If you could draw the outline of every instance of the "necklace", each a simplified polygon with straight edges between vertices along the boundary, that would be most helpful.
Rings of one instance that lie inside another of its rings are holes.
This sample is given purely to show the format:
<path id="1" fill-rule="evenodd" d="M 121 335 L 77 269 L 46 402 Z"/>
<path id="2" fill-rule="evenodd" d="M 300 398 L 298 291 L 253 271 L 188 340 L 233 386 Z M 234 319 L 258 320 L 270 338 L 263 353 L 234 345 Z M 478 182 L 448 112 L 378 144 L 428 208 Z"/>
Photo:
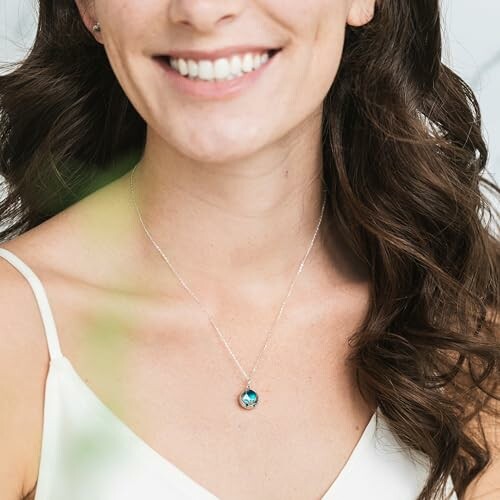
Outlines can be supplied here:
<path id="1" fill-rule="evenodd" d="M 137 163 L 132 170 L 130 177 L 130 193 L 132 201 L 138 216 L 139 221 L 146 235 L 158 252 L 168 265 L 180 283 L 206 313 L 211 324 L 214 328 L 237 366 L 247 381 L 245 388 L 238 396 L 238 401 L 240 406 L 245 409 L 254 409 L 259 400 L 258 394 L 250 387 L 251 379 L 260 360 L 268 344 L 272 332 L 281 315 L 287 300 L 291 293 L 296 281 L 302 270 L 315 241 L 323 216 L 326 203 L 326 196 L 324 196 L 321 212 L 313 237 L 291 283 L 277 315 L 274 320 L 271 327 L 268 331 L 265 342 L 250 372 L 249 376 L 236 357 L 208 311 L 202 304 L 198 298 L 186 284 L 175 270 L 167 257 L 151 235 L 144 222 L 136 200 L 133 180 Z"/>

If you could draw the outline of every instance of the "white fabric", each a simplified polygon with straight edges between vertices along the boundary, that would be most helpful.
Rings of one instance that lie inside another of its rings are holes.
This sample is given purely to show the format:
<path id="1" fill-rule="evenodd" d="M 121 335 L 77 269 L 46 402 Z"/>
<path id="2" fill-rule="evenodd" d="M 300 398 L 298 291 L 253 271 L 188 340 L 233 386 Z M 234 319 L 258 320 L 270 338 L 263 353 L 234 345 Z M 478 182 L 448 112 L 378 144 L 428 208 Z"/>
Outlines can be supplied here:
<path id="1" fill-rule="evenodd" d="M 53 317 L 43 285 L 30 268 L 10 251 L 0 247 L 0 255 L 12 264 L 29 282 L 38 303 L 47 338 L 51 360 L 45 387 L 42 446 L 35 500 L 142 500 L 146 499 L 217 500 L 217 497 L 163 457 L 137 435 L 104 404 L 77 373 L 69 360 L 61 352 Z M 400 446 L 377 408 L 345 465 L 321 500 L 415 500 L 423 487 L 428 473 L 428 461 L 423 454 Z M 458 500 L 449 477 L 446 490 L 452 495 L 449 500 Z"/>

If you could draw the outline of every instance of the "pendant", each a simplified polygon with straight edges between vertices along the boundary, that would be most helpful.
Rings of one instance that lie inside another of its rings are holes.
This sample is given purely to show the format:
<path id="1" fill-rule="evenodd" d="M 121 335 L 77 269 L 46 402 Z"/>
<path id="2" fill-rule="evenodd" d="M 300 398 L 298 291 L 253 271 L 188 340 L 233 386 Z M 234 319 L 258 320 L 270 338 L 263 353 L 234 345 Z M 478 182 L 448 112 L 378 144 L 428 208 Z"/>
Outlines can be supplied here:
<path id="1" fill-rule="evenodd" d="M 239 402 L 240 406 L 246 409 L 253 409 L 257 405 L 258 401 L 258 396 L 256 392 L 251 389 L 248 385 L 247 387 L 239 396 Z"/>

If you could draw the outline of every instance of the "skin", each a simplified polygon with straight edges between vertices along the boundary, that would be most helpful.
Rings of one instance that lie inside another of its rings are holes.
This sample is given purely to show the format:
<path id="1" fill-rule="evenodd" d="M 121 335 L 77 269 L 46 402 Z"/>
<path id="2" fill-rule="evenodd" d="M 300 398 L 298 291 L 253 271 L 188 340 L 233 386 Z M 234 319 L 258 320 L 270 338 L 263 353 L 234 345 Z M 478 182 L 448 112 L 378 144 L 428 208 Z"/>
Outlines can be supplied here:
<path id="1" fill-rule="evenodd" d="M 252 367 L 313 234 L 322 201 L 320 138 L 322 101 L 334 79 L 341 58 L 345 25 L 361 26 L 372 19 L 375 0 L 289 0 L 284 10 L 282 0 L 147 0 L 98 0 L 91 2 L 77 1 L 83 22 L 105 50 L 122 88 L 148 125 L 146 147 L 136 174 L 137 198 L 145 223 L 176 269 L 211 314 L 246 371 Z M 128 176 L 124 176 L 30 231 L 3 245 L 25 259 L 44 283 L 56 318 L 62 349 L 84 380 L 107 405 L 147 443 L 220 498 L 320 498 L 339 473 L 376 407 L 361 398 L 346 360 L 347 339 L 366 313 L 369 301 L 367 273 L 349 252 L 327 216 L 315 244 L 252 380 L 263 401 L 251 418 L 234 403 L 245 381 L 197 303 L 190 297 L 145 236 L 128 201 Z M 0 264 L 2 333 L 7 348 L 0 352 L 0 390 L 4 396 L 0 408 L 0 437 L 9 453 L 0 457 L 0 498 L 20 500 L 33 490 L 37 478 L 42 430 L 44 384 L 48 368 L 48 355 L 40 319 L 30 290 L 21 276 L 2 260 Z M 150 55 L 177 49 L 208 50 L 238 44 L 259 44 L 283 48 L 271 71 L 239 96 L 217 101 L 186 96 L 167 84 Z M 264 438 L 234 450 L 243 428 Z M 243 481 L 248 471 L 265 480 L 247 492 Z M 300 393 L 302 404 L 289 407 Z M 209 398 L 205 386 L 218 388 Z M 102 32 L 91 31 L 98 19 Z M 162 397 L 168 386 L 168 408 Z M 15 437 L 23 434 L 23 446 Z"/>
<path id="2" fill-rule="evenodd" d="M 284 9 L 282 0 L 251 1 L 107 1 L 79 3 L 82 15 L 89 30 L 98 19 L 103 31 L 95 37 L 103 45 L 119 81 L 135 107 L 149 126 L 146 149 L 137 178 L 137 187 L 144 217 L 155 231 L 155 238 L 187 272 L 187 266 L 211 279 L 219 279 L 230 258 L 231 264 L 226 270 L 236 283 L 253 279 L 256 258 L 263 274 L 285 271 L 288 280 L 290 266 L 295 266 L 298 254 L 290 251 L 290 228 L 297 228 L 294 242 L 301 249 L 309 238 L 319 213 L 321 160 L 319 152 L 322 101 L 333 81 L 340 61 L 345 24 L 360 25 L 372 19 L 374 0 L 293 2 Z M 285 47 L 280 62 L 270 76 L 241 96 L 224 102 L 187 98 L 166 85 L 162 73 L 149 56 L 179 48 L 206 50 L 243 43 Z M 203 255 L 193 248 L 193 233 L 204 250 Z M 168 233 L 175 235 L 175 248 Z"/>

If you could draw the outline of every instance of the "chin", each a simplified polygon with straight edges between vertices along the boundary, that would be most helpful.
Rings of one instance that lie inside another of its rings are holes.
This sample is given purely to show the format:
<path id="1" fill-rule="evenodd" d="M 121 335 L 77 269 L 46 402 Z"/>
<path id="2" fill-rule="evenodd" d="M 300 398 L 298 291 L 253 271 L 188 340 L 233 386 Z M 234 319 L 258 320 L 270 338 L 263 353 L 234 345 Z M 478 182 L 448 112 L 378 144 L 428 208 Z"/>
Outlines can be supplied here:
<path id="1" fill-rule="evenodd" d="M 216 163 L 222 163 L 237 160 L 253 154 L 259 149 L 259 141 L 253 136 L 243 133 L 239 137 L 236 134 L 224 135 L 215 134 L 208 132 L 202 133 L 194 133 L 190 136 L 184 137 L 180 148 L 186 156 L 201 162 Z"/>
<path id="2" fill-rule="evenodd" d="M 202 150 L 192 148 L 186 151 L 185 154 L 192 159 L 202 163 L 221 163 L 219 164 L 235 162 L 251 155 L 254 151 L 243 147 L 239 147 L 233 143 L 232 147 L 222 148 L 224 147 L 216 146 L 210 149 L 206 148 Z"/>

